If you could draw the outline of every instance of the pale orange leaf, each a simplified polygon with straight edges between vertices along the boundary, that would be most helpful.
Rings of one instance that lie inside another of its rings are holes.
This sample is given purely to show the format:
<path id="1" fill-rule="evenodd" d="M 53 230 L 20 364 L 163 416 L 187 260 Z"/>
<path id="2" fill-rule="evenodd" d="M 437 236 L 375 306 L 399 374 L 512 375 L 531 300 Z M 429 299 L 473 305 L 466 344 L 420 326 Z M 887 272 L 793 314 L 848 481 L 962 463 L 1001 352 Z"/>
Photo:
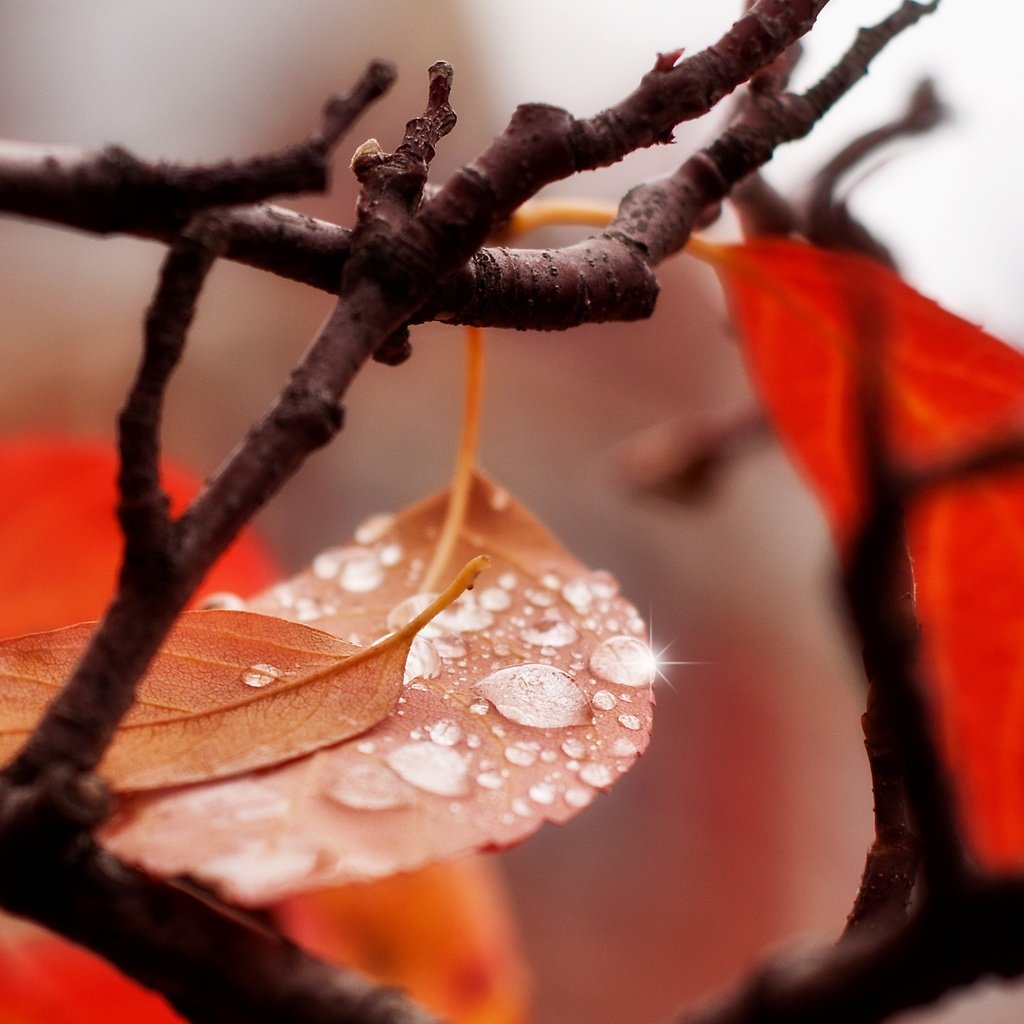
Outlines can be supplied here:
<path id="1" fill-rule="evenodd" d="M 452 559 L 456 564 L 481 551 L 489 554 L 494 568 L 417 636 L 405 668 L 406 685 L 390 713 L 370 731 L 286 764 L 234 778 L 127 797 L 103 836 L 110 848 L 160 874 L 192 873 L 239 902 L 256 905 L 334 882 L 376 878 L 467 851 L 517 842 L 547 821 L 566 821 L 630 766 L 647 744 L 651 723 L 655 662 L 644 639 L 646 627 L 608 574 L 589 572 L 503 490 L 478 475 L 473 484 L 466 516 Z M 446 491 L 409 508 L 396 517 L 375 517 L 362 525 L 349 545 L 322 553 L 306 571 L 249 602 L 252 610 L 303 619 L 361 646 L 396 628 L 430 599 L 417 591 L 446 513 Z"/>

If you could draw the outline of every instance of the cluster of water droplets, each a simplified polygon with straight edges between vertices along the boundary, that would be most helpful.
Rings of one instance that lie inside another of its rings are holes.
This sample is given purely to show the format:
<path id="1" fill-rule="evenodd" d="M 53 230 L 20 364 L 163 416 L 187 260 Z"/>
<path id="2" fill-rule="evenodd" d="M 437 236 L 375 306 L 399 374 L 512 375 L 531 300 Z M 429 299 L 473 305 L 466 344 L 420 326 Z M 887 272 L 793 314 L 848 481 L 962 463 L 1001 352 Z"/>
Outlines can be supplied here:
<path id="1" fill-rule="evenodd" d="M 566 578 L 553 570 L 529 576 L 508 568 L 463 594 L 413 639 L 405 667 L 405 690 L 393 714 L 364 737 L 331 751 L 321 795 L 345 809 L 376 812 L 401 811 L 437 797 L 457 816 L 468 797 L 476 796 L 507 825 L 553 813 L 560 803 L 574 810 L 585 806 L 633 762 L 644 742 L 630 737 L 642 731 L 649 711 L 642 692 L 652 685 L 656 667 L 636 611 L 618 595 L 616 580 L 605 572 L 586 572 Z M 324 552 L 313 561 L 307 591 L 298 584 L 282 584 L 271 596 L 290 617 L 308 621 L 330 616 L 379 589 L 390 569 L 403 568 L 403 584 L 411 589 L 416 567 L 403 566 L 404 551 L 390 516 L 373 516 L 358 528 L 352 544 Z M 412 593 L 392 605 L 383 624 L 390 633 L 409 623 L 437 596 L 432 593 Z M 282 675 L 273 666 L 260 663 L 243 672 L 243 682 L 250 687 L 269 685 Z M 489 507 L 498 514 L 511 503 L 505 492 L 494 490 Z M 374 637 L 348 638 L 365 644 Z"/>

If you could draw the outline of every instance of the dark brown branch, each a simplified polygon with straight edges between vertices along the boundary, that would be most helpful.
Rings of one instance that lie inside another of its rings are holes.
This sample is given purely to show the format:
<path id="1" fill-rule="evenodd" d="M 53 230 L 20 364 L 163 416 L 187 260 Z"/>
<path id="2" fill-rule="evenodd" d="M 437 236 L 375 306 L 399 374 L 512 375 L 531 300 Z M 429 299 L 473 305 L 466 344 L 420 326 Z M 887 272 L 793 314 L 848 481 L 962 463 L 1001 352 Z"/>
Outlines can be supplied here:
<path id="1" fill-rule="evenodd" d="M 436 1024 L 435 1019 L 398 994 L 305 954 L 275 932 L 187 887 L 155 879 L 121 862 L 97 846 L 81 830 L 95 824 L 105 813 L 105 792 L 89 777 L 73 776 L 60 767 L 49 769 L 34 787 L 17 787 L 0 780 L 0 876 L 14 882 L 4 886 L 4 905 L 107 957 L 142 983 L 160 990 L 186 1019 L 213 1024 Z"/>
<path id="2" fill-rule="evenodd" d="M 125 232 L 167 238 L 177 233 L 197 211 L 215 206 L 256 203 L 271 196 L 323 190 L 327 184 L 329 153 L 364 109 L 388 89 L 396 76 L 392 66 L 383 61 L 372 62 L 349 94 L 328 100 L 320 123 L 305 141 L 277 153 L 240 162 L 228 161 L 216 166 L 192 166 L 145 162 L 120 147 L 109 147 L 89 155 L 68 147 L 43 147 L 0 142 L 0 209 L 98 233 Z"/>
<path id="3" fill-rule="evenodd" d="M 142 357 L 135 380 L 119 418 L 119 442 L 120 458 L 118 515 L 126 543 L 121 578 L 122 586 L 159 586 L 167 576 L 168 536 L 170 528 L 169 501 L 161 486 L 159 466 L 160 440 L 159 432 L 166 386 L 180 359 L 203 281 L 225 241 L 215 219 L 208 217 L 195 220 L 171 246 L 163 265 L 156 294 L 146 315 Z"/>
<path id="4" fill-rule="evenodd" d="M 781 958 L 750 976 L 735 992 L 713 1006 L 677 1017 L 678 1024 L 876 1024 L 906 1009 L 927 1005 L 949 992 L 985 977 L 1014 977 L 1024 973 L 1024 945 L 1019 924 L 1024 913 L 1024 883 L 1019 880 L 974 881 L 962 902 L 930 904 L 903 926 L 881 935 L 856 935 L 838 945 L 806 950 Z"/>
<path id="5" fill-rule="evenodd" d="M 843 148 L 815 177 L 802 219 L 804 235 L 811 241 L 824 247 L 863 253 L 890 267 L 896 266 L 891 253 L 852 216 L 846 202 L 837 196 L 838 185 L 845 176 L 878 149 L 900 138 L 933 130 L 947 115 L 930 80 L 925 80 L 914 90 L 907 108 L 901 116 L 862 135 Z"/>

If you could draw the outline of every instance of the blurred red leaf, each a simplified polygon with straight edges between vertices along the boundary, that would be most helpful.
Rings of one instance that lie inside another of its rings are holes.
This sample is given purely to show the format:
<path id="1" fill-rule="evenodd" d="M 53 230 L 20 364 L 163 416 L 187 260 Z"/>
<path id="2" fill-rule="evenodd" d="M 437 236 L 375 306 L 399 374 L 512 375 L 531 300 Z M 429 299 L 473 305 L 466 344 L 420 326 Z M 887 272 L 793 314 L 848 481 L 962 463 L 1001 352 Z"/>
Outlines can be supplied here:
<path id="1" fill-rule="evenodd" d="M 34 435 L 0 438 L 0 624 L 0 635 L 9 636 L 45 630 L 98 617 L 112 593 L 122 544 L 115 516 L 117 462 L 112 442 Z M 100 1020 L 114 1024 L 170 1024 L 181 1020 L 163 999 L 127 979 L 105 961 L 50 934 L 0 915 L 0 1019 L 6 1024 L 91 1024 Z M 252 593 L 276 577 L 271 556 L 251 532 L 244 533 L 212 570 L 205 589 Z M 165 468 L 165 484 L 178 508 L 199 489 L 199 479 L 171 464 Z"/>
<path id="2" fill-rule="evenodd" d="M 113 593 L 121 547 L 120 533 L 115 516 L 117 460 L 113 442 L 31 435 L 0 439 L 0 550 L 0 631 L 5 637 L 35 632 L 98 618 Z M 233 544 L 209 574 L 201 593 L 230 590 L 247 597 L 276 577 L 273 562 L 265 548 L 250 531 L 245 533 Z M 164 485 L 178 510 L 198 491 L 200 479 L 172 463 L 165 465 Z"/>
<path id="3" fill-rule="evenodd" d="M 161 875 L 192 873 L 238 902 L 256 906 L 338 881 L 373 879 L 473 850 L 516 843 L 547 821 L 565 822 L 633 765 L 650 737 L 655 667 L 642 621 L 608 574 L 589 572 L 529 513 L 492 482 L 476 477 L 452 564 L 456 566 L 483 551 L 493 567 L 416 637 L 405 669 L 406 687 L 386 718 L 366 733 L 279 766 L 229 779 L 125 796 L 102 838 L 114 851 Z M 298 618 L 361 646 L 406 623 L 432 598 L 417 591 L 448 509 L 445 491 L 389 517 L 374 517 L 358 529 L 350 544 L 319 554 L 310 568 L 248 603 L 254 611 Z"/>
<path id="4" fill-rule="evenodd" d="M 848 539 L 858 520 L 863 502 L 861 440 L 855 396 L 865 321 L 878 326 L 888 442 L 894 457 L 908 465 L 921 465 L 968 450 L 1024 423 L 1024 356 L 918 294 L 888 270 L 861 257 L 821 251 L 793 241 L 763 240 L 736 247 L 715 248 L 711 255 L 731 301 L 754 381 L 783 441 L 817 490 L 841 544 Z M 924 644 L 923 673 L 938 721 L 942 746 L 955 783 L 969 844 L 980 863 L 993 870 L 1020 869 L 1024 864 L 1024 631 L 1024 549 L 1019 538 L 1024 515 L 1024 482 L 1019 475 L 1006 474 L 949 486 L 914 503 L 908 525 Z"/>

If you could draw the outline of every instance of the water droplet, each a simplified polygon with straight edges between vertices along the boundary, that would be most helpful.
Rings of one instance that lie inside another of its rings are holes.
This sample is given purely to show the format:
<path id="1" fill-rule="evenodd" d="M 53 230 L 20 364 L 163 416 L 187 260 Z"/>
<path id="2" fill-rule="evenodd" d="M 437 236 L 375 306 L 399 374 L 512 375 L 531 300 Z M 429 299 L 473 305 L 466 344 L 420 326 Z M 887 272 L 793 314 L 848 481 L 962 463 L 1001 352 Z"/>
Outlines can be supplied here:
<path id="1" fill-rule="evenodd" d="M 617 703 L 615 696 L 610 692 L 606 690 L 599 690 L 593 694 L 591 699 L 594 706 L 602 710 L 611 710 Z"/>
<path id="2" fill-rule="evenodd" d="M 440 654 L 432 642 L 421 635 L 417 635 L 413 639 L 405 665 L 404 680 L 407 684 L 416 679 L 431 679 L 436 678 L 441 674 L 442 664 Z"/>
<path id="3" fill-rule="evenodd" d="M 334 578 L 340 570 L 342 560 L 338 551 L 333 550 L 320 553 L 313 559 L 312 566 L 313 573 L 317 578 L 325 580 Z"/>
<path id="4" fill-rule="evenodd" d="M 522 767 L 530 767 L 537 761 L 537 749 L 535 744 L 531 744 L 520 742 L 507 747 L 504 752 L 505 759 L 515 765 Z"/>
<path id="5" fill-rule="evenodd" d="M 404 549 L 397 541 L 383 545 L 378 549 L 377 556 L 382 566 L 391 567 L 399 564 L 404 554 Z"/>
<path id="6" fill-rule="evenodd" d="M 363 810 L 381 810 L 407 806 L 413 802 L 414 795 L 410 787 L 384 766 L 370 760 L 347 765 L 324 789 L 325 795 L 346 807 Z"/>
<path id="7" fill-rule="evenodd" d="M 500 512 L 506 510 L 509 506 L 511 499 L 509 492 L 500 487 L 492 486 L 488 496 L 488 502 L 492 510 Z"/>
<path id="8" fill-rule="evenodd" d="M 650 648 L 636 637 L 622 635 L 608 638 L 596 647 L 590 657 L 589 670 L 598 679 L 616 685 L 635 687 L 646 687 L 652 684 L 656 669 L 656 663 Z"/>
<path id="9" fill-rule="evenodd" d="M 432 741 L 443 746 L 452 746 L 458 742 L 462 735 L 462 729 L 456 722 L 450 719 L 441 719 L 427 726 L 425 731 Z"/>
<path id="10" fill-rule="evenodd" d="M 391 631 L 396 631 L 406 625 L 427 608 L 438 595 L 434 593 L 422 593 L 409 596 L 392 607 L 386 618 L 387 628 Z M 419 632 L 418 636 L 432 639 L 441 635 L 442 631 L 434 622 L 430 622 Z"/>
<path id="11" fill-rule="evenodd" d="M 360 544 L 367 545 L 372 544 L 382 539 L 394 525 L 394 516 L 387 514 L 374 514 L 365 519 L 357 528 L 354 535 L 355 540 Z"/>
<path id="12" fill-rule="evenodd" d="M 602 788 L 610 786 L 614 780 L 614 776 L 611 770 L 607 765 L 599 763 L 588 763 L 581 768 L 579 776 L 583 781 L 590 785 L 598 788 Z"/>
<path id="13" fill-rule="evenodd" d="M 587 748 L 585 742 L 576 737 L 570 737 L 562 743 L 561 748 L 567 757 L 574 758 L 580 758 L 585 756 Z"/>
<path id="14" fill-rule="evenodd" d="M 511 808 L 514 813 L 520 817 L 529 818 L 533 816 L 533 810 L 527 802 L 521 798 L 514 798 L 511 804 Z"/>
<path id="15" fill-rule="evenodd" d="M 595 598 L 587 577 L 578 577 L 567 582 L 562 588 L 561 593 L 563 598 L 574 608 L 578 611 L 588 608 Z"/>
<path id="16" fill-rule="evenodd" d="M 376 748 L 376 743 L 372 740 L 360 740 L 355 745 L 357 751 L 366 754 L 370 754 L 374 752 Z"/>
<path id="17" fill-rule="evenodd" d="M 511 572 L 504 572 L 498 579 L 498 585 L 507 590 L 513 590 L 517 584 L 517 578 L 515 574 Z"/>
<path id="18" fill-rule="evenodd" d="M 561 582 L 559 577 L 556 573 L 550 572 L 543 575 L 541 579 L 542 584 L 549 589 L 556 590 L 560 588 Z"/>
<path id="19" fill-rule="evenodd" d="M 474 733 L 472 733 L 466 736 L 466 745 L 471 749 L 478 749 L 482 744 L 482 740 L 480 736 Z"/>
<path id="20" fill-rule="evenodd" d="M 493 612 L 500 612 L 505 610 L 511 605 L 511 597 L 506 589 L 499 587 L 491 587 L 484 590 L 480 595 L 479 602 L 482 607 L 488 611 Z"/>
<path id="21" fill-rule="evenodd" d="M 520 724 L 535 727 L 560 727 L 588 723 L 590 719 L 589 705 L 583 692 L 567 673 L 552 666 L 537 664 L 524 664 L 498 670 L 478 682 L 475 689 L 490 701 L 504 717 Z"/>
<path id="22" fill-rule="evenodd" d="M 494 770 L 482 772 L 475 777 L 477 782 L 482 788 L 493 790 L 503 787 L 505 784 L 505 780 L 500 771 Z"/>
<path id="23" fill-rule="evenodd" d="M 245 670 L 241 675 L 242 682 L 246 685 L 255 688 L 261 688 L 272 683 L 281 677 L 283 672 L 275 666 L 263 663 L 257 663 Z"/>
<path id="24" fill-rule="evenodd" d="M 547 618 L 523 630 L 522 637 L 524 641 L 535 646 L 558 648 L 566 646 L 578 640 L 578 633 L 571 623 L 558 619 Z"/>
<path id="25" fill-rule="evenodd" d="M 567 789 L 564 795 L 565 802 L 575 808 L 583 808 L 589 805 L 593 799 L 593 791 L 582 787 L 573 786 Z"/>
<path id="26" fill-rule="evenodd" d="M 426 792 L 444 796 L 463 796 L 469 791 L 467 766 L 463 757 L 452 749 L 429 742 L 407 744 L 390 751 L 386 758 L 388 765 L 405 781 Z"/>
<path id="27" fill-rule="evenodd" d="M 228 592 L 217 592 L 207 595 L 198 607 L 207 610 L 242 610 L 246 608 L 246 603 L 239 595 Z"/>
<path id="28" fill-rule="evenodd" d="M 557 792 L 554 786 L 548 782 L 539 782 L 530 787 L 528 794 L 531 799 L 536 803 L 544 805 L 549 805 L 553 803 Z"/>
<path id="29" fill-rule="evenodd" d="M 541 760 L 545 763 L 554 763 L 557 759 L 557 755 L 553 750 L 545 749 L 540 753 Z"/>
<path id="30" fill-rule="evenodd" d="M 476 702 L 471 704 L 469 708 L 470 712 L 477 715 L 486 715 L 489 710 L 489 705 L 483 702 Z"/>
<path id="31" fill-rule="evenodd" d="M 467 654 L 467 647 L 465 641 L 459 637 L 451 634 L 436 637 L 434 643 L 441 657 L 451 660 L 455 659 L 464 658 Z"/>
<path id="32" fill-rule="evenodd" d="M 200 787 L 185 792 L 185 803 L 191 813 L 198 819 L 227 821 L 232 823 L 264 821 L 284 817 L 291 805 L 286 796 L 266 785 L 243 779 L 234 779 L 226 786 Z"/>
<path id="33" fill-rule="evenodd" d="M 549 591 L 535 588 L 531 588 L 526 590 L 524 595 L 529 602 L 535 606 L 543 608 L 549 607 L 555 603 L 555 596 Z"/>
<path id="34" fill-rule="evenodd" d="M 319 858 L 317 851 L 308 847 L 278 846 L 266 840 L 257 840 L 244 844 L 232 852 L 212 857 L 204 862 L 204 873 L 213 878 L 219 877 L 230 879 L 247 891 L 257 895 L 265 895 L 268 890 L 288 885 L 312 873 L 316 868 Z"/>
<path id="35" fill-rule="evenodd" d="M 641 719 L 637 716 L 632 714 L 623 714 L 618 716 L 618 722 L 625 728 L 632 730 L 639 730 L 642 725 Z"/>
<path id="36" fill-rule="evenodd" d="M 637 754 L 637 748 L 634 743 L 623 737 L 615 740 L 611 746 L 610 751 L 613 756 L 620 757 L 630 757 Z"/>
<path id="37" fill-rule="evenodd" d="M 485 629 L 493 623 L 493 614 L 478 604 L 473 593 L 466 591 L 456 601 L 437 616 L 434 621 L 438 627 L 453 633 L 476 632 Z"/>
<path id="38" fill-rule="evenodd" d="M 357 593 L 369 592 L 376 589 L 384 579 L 383 568 L 373 552 L 363 549 L 349 549 L 353 553 L 346 556 L 340 569 L 339 584 L 345 591 Z"/>
<path id="39" fill-rule="evenodd" d="M 607 600 L 615 597 L 619 592 L 619 586 L 617 580 L 607 571 L 599 570 L 590 574 L 589 583 L 592 591 L 596 598 Z"/>

